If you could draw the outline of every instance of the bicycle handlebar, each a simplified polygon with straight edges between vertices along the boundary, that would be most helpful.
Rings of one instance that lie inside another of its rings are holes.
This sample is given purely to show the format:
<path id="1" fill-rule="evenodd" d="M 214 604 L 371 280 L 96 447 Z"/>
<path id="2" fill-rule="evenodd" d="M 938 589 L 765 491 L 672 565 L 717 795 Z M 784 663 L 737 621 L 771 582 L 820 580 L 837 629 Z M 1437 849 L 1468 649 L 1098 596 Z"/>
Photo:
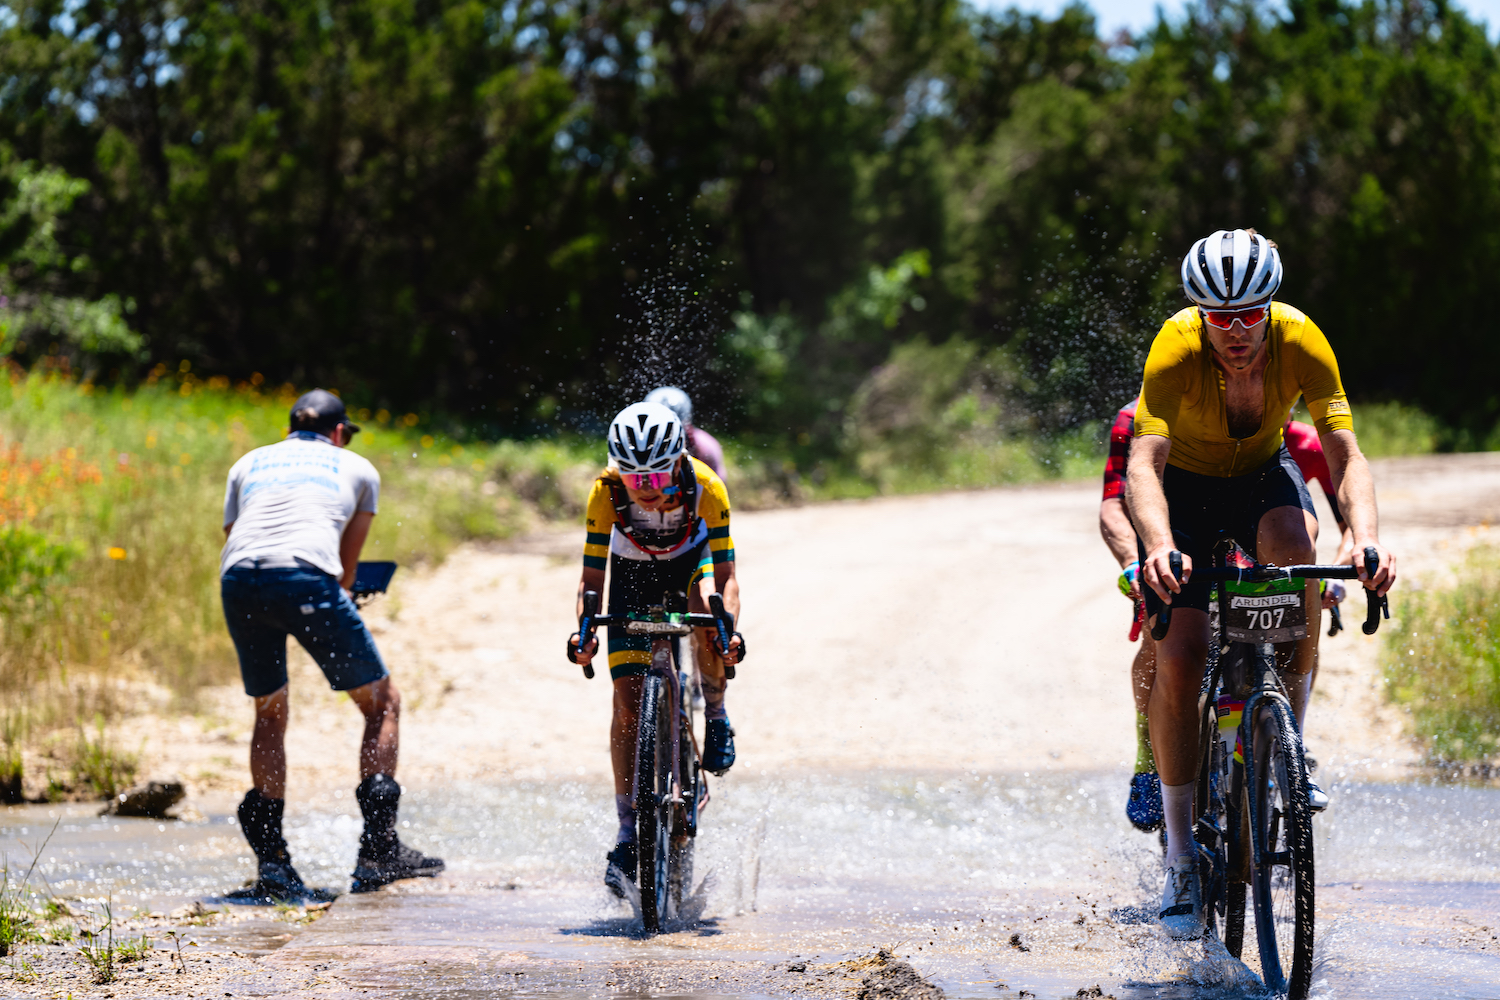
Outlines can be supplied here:
<path id="1" fill-rule="evenodd" d="M 1193 576 L 1209 580 L 1248 582 L 1262 582 L 1291 579 L 1359 579 L 1358 569 L 1351 565 L 1333 565 L 1300 564 L 1284 567 L 1269 566 L 1237 567 L 1212 567 L 1193 571 Z M 1381 617 L 1390 618 L 1387 598 L 1367 588 L 1367 619 L 1362 625 L 1363 634 L 1370 635 L 1377 631 Z M 1164 604 L 1151 631 L 1153 639 L 1160 641 L 1166 636 L 1170 627 L 1172 606 Z M 1377 550 L 1373 546 L 1364 548 L 1366 578 L 1372 578 L 1378 569 L 1379 558 Z M 1181 553 L 1174 549 L 1169 555 L 1169 565 L 1174 578 L 1181 580 L 1183 570 Z"/>
<path id="2" fill-rule="evenodd" d="M 710 595 L 709 602 L 712 614 L 690 613 L 682 616 L 676 621 L 658 621 L 642 620 L 623 615 L 598 615 L 599 594 L 589 589 L 582 594 L 583 613 L 580 617 L 576 643 L 570 638 L 566 647 L 568 660 L 577 663 L 580 646 L 585 645 L 599 627 L 623 628 L 627 634 L 658 636 L 687 636 L 696 628 L 716 628 L 721 654 L 727 654 L 731 638 L 737 636 L 741 639 L 740 660 L 745 656 L 744 637 L 734 630 L 734 617 L 724 606 L 722 596 L 716 593 Z M 735 678 L 735 664 L 725 661 L 725 678 Z M 591 663 L 581 663 L 586 678 L 592 679 L 594 671 Z"/>

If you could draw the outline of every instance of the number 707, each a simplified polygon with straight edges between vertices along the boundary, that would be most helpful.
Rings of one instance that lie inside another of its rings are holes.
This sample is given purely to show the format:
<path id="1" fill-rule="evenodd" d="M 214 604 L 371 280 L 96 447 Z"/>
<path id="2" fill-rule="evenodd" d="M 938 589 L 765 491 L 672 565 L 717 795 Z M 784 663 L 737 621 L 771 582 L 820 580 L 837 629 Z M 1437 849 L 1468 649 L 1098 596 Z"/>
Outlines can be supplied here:
<path id="1" fill-rule="evenodd" d="M 1255 610 L 1249 610 L 1249 629 L 1272 629 L 1280 627 L 1286 610 L 1284 607 L 1275 609 Z"/>

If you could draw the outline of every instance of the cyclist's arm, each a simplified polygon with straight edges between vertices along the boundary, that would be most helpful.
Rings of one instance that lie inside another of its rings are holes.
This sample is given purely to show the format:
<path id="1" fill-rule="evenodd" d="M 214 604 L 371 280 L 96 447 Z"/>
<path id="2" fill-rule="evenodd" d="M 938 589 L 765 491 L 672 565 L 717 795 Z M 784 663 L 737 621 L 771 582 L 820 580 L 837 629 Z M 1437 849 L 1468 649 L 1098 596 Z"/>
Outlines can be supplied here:
<path id="1" fill-rule="evenodd" d="M 1102 538 L 1122 569 L 1137 560 L 1136 532 L 1128 514 L 1123 497 L 1111 497 L 1101 502 L 1099 514 L 1099 525 Z"/>
<path id="2" fill-rule="evenodd" d="M 1099 517 L 1101 536 L 1124 572 L 1138 562 L 1136 533 L 1127 512 L 1123 495 L 1102 500 Z M 1130 598 L 1135 601 L 1141 600 L 1139 577 L 1139 572 L 1129 580 Z"/>
<path id="3" fill-rule="evenodd" d="M 581 617 L 583 613 L 583 595 L 585 591 L 593 591 L 601 595 L 604 590 L 606 570 L 585 566 L 582 571 L 580 583 L 578 587 L 575 613 L 575 617 Z M 601 608 L 600 613 L 605 609 Z"/>
<path id="4" fill-rule="evenodd" d="M 580 620 L 583 614 L 583 595 L 585 591 L 593 591 L 597 594 L 603 594 L 606 574 L 605 569 L 585 565 L 582 571 L 580 583 L 578 587 L 575 614 Z M 577 662 L 584 664 L 590 663 L 599 648 L 599 642 L 597 634 L 578 650 Z M 605 609 L 599 607 L 598 611 L 602 614 Z M 570 641 L 577 636 L 576 630 Z"/>
<path id="5" fill-rule="evenodd" d="M 716 591 L 723 597 L 725 608 L 739 622 L 741 606 L 740 601 L 740 590 L 735 570 L 735 563 L 731 560 L 715 564 L 711 583 L 706 576 L 701 586 L 706 588 L 703 596 L 706 602 L 707 594 Z"/>
<path id="6" fill-rule="evenodd" d="M 1358 568 L 1361 578 L 1365 580 L 1362 553 L 1365 547 L 1374 546 L 1380 555 L 1380 564 L 1373 579 L 1364 581 L 1380 594 L 1385 594 L 1396 581 L 1396 557 L 1381 545 L 1378 538 L 1378 515 L 1372 478 L 1367 461 L 1360 451 L 1354 431 L 1346 429 L 1334 429 L 1320 435 L 1324 451 L 1327 456 L 1341 511 L 1349 527 L 1352 541 L 1348 560 Z"/>
<path id="7" fill-rule="evenodd" d="M 349 520 L 340 541 L 340 558 L 343 571 L 340 581 L 341 587 L 347 591 L 352 587 L 356 576 L 359 558 L 371 527 L 374 513 L 366 511 L 357 511 Z"/>
<path id="8" fill-rule="evenodd" d="M 1170 603 L 1170 594 L 1180 592 L 1180 584 L 1171 574 L 1167 557 L 1174 547 L 1167 502 L 1162 485 L 1162 479 L 1171 447 L 1171 439 L 1158 435 L 1138 436 L 1132 447 L 1127 474 L 1127 503 L 1147 556 L 1143 562 L 1141 572 L 1146 581 L 1166 603 Z M 1183 554 L 1184 582 L 1191 574 L 1191 559 Z"/>

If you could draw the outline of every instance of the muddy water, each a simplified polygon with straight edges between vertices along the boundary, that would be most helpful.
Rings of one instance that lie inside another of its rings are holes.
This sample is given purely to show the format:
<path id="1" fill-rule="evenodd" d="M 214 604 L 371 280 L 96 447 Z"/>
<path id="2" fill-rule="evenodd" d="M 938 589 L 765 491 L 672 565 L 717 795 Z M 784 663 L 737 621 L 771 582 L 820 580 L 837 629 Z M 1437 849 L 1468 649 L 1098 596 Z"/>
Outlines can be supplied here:
<path id="1" fill-rule="evenodd" d="M 406 839 L 449 860 L 448 876 L 340 901 L 311 927 L 201 928 L 200 946 L 266 952 L 267 980 L 242 984 L 236 995 L 273 995 L 309 969 L 340 967 L 356 986 L 396 996 L 487 996 L 499 992 L 784 995 L 842 989 L 835 963 L 888 945 L 954 996 L 1068 996 L 1097 984 L 1118 998 L 1259 996 L 1254 970 L 1202 946 L 1164 942 L 1147 918 L 1160 887 L 1157 844 L 1123 823 L 1124 773 L 830 775 L 784 780 L 748 773 L 716 782 L 699 841 L 697 918 L 673 933 L 643 940 L 630 909 L 608 898 L 597 878 L 614 827 L 605 786 L 575 781 L 409 789 L 403 815 Z M 1500 790 L 1446 785 L 1338 783 L 1333 806 L 1318 822 L 1320 997 L 1496 997 L 1500 988 Z M 113 899 L 117 907 L 167 910 L 193 898 L 212 899 L 251 875 L 250 860 L 228 805 L 197 823 L 97 818 L 81 807 L 21 807 L 0 812 L 0 841 L 14 868 L 61 818 L 39 868 L 58 895 Z M 294 798 L 286 827 L 294 858 L 308 882 L 346 889 L 359 831 L 356 808 L 346 799 L 300 809 Z"/>

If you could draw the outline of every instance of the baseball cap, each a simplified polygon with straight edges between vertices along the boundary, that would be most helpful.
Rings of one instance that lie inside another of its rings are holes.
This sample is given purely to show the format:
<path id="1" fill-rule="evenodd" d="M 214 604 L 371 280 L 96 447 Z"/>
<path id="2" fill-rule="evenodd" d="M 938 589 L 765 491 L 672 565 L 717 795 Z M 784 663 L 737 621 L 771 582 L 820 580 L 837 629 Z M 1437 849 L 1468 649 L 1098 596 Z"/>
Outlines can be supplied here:
<path id="1" fill-rule="evenodd" d="M 341 399 L 332 393 L 321 389 L 314 389 L 300 396 L 293 405 L 290 415 L 290 430 L 295 431 L 312 431 L 323 434 L 328 434 L 341 423 L 345 424 L 350 435 L 358 432 L 360 428 L 348 420 L 344 404 Z"/>

